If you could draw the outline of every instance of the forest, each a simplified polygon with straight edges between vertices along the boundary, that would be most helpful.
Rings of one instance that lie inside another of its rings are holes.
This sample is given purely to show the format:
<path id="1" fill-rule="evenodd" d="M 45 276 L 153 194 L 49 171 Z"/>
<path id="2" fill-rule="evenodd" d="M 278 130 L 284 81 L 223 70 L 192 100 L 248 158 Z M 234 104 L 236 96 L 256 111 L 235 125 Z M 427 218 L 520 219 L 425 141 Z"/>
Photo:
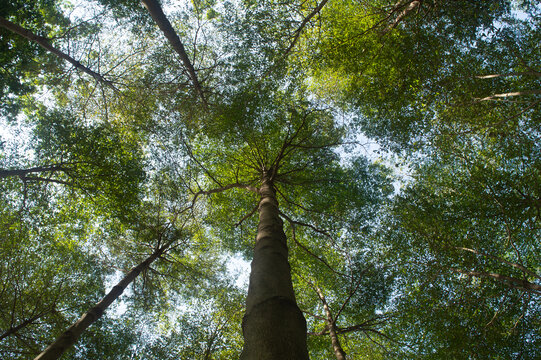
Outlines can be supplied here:
<path id="1" fill-rule="evenodd" d="M 535 0 L 7 0 L 0 3 L 0 359 L 247 360 L 541 359 L 541 5 Z"/>

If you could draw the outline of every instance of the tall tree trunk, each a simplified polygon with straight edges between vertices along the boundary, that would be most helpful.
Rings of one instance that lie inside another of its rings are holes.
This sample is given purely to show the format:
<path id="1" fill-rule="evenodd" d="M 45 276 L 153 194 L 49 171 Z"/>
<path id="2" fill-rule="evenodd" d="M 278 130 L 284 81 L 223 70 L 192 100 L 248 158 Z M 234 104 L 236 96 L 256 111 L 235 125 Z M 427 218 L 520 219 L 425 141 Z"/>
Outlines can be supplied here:
<path id="1" fill-rule="evenodd" d="M 208 105 L 201 86 L 196 74 L 195 70 L 178 35 L 165 15 L 162 8 L 157 0 L 142 0 L 142 2 L 158 26 L 162 31 L 172 47 L 179 55 L 192 81 L 194 87 L 198 95 L 206 108 Z"/>
<path id="2" fill-rule="evenodd" d="M 326 314 L 327 320 L 327 325 L 329 330 L 329 334 L 331 338 L 332 347 L 335 354 L 337 360 L 346 360 L 346 353 L 342 348 L 338 338 L 337 331 L 336 323 L 329 306 L 323 293 L 319 287 L 316 287 L 316 290 L 320 299 L 322 303 Z"/>
<path id="3" fill-rule="evenodd" d="M 288 255 L 287 241 L 283 228 L 283 223 L 279 216 L 278 204 L 272 182 L 266 173 L 262 180 L 262 185 L 260 189 L 259 222 L 251 270 L 245 313 L 242 324 L 244 340 L 244 346 L 240 359 L 245 360 L 309 360 L 306 341 L 306 322 L 302 313 L 297 305 L 292 284 Z"/>
<path id="4" fill-rule="evenodd" d="M 144 270 L 163 253 L 166 247 L 161 247 L 141 263 L 129 271 L 123 279 L 98 303 L 87 312 L 61 335 L 41 353 L 33 360 L 53 360 L 57 359 L 69 348 L 74 345 L 82 333 L 92 324 L 102 316 L 104 312 L 123 292 L 128 285 Z"/>
<path id="5" fill-rule="evenodd" d="M 72 57 L 51 45 L 49 39 L 35 34 L 31 31 L 20 26 L 0 16 L 0 26 L 29 40 L 39 45 L 48 51 L 65 60 L 72 64 L 76 68 L 88 74 L 98 81 L 109 86 L 114 88 L 112 82 L 106 79 L 100 74 L 83 65 L 78 61 L 72 58 Z"/>

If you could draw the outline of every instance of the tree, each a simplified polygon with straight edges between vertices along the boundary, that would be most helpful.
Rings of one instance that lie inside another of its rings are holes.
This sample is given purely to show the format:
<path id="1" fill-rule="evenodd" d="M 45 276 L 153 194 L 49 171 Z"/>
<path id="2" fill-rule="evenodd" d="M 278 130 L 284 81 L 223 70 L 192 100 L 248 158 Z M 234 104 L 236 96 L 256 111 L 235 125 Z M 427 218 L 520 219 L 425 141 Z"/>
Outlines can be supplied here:
<path id="1" fill-rule="evenodd" d="M 103 0 L 73 5 L 51 1 L 0 7 L 0 42 L 6 51 L 1 56 L 3 113 L 5 126 L 26 128 L 31 137 L 5 139 L 0 156 L 1 248 L 10 262 L 0 275 L 2 302 L 10 311 L 2 314 L 2 344 L 8 357 L 36 355 L 102 298 L 104 291 L 155 251 L 164 251 L 135 278 L 123 297 L 107 296 L 110 311 L 80 335 L 80 345 L 68 351 L 66 357 L 251 358 L 387 358 L 392 354 L 407 358 L 515 357 L 536 358 L 539 339 L 538 273 L 539 201 L 539 71 L 532 60 L 538 55 L 540 7 L 535 2 L 405 1 L 242 1 L 142 2 Z M 225 264 L 239 258 L 253 261 L 245 307 L 238 306 L 239 292 Z M 377 153 L 363 150 L 365 135 L 376 139 L 388 157 L 373 161 Z M 80 300 L 66 296 L 61 281 L 82 289 Z M 185 239 L 165 253 L 164 245 L 178 238 L 182 228 Z M 397 159 L 395 175 L 385 166 Z M 242 324 L 243 346 L 237 332 Z M 107 345 L 120 349 L 115 355 Z"/>
<path id="2" fill-rule="evenodd" d="M 208 146 L 209 138 L 200 139 L 204 145 L 190 145 L 193 161 L 208 178 L 206 182 L 214 183 L 217 188 L 211 191 L 199 191 L 194 193 L 222 195 L 226 190 L 237 189 L 255 190 L 259 196 L 257 208 L 259 215 L 253 259 L 243 327 L 245 343 L 242 357 L 251 358 L 265 356 L 269 358 L 307 358 L 306 347 L 306 324 L 296 304 L 287 257 L 287 242 L 280 216 L 287 218 L 303 216 L 306 223 L 329 224 L 329 217 L 342 215 L 347 218 L 348 211 L 354 211 L 354 204 L 338 200 L 347 193 L 356 194 L 351 198 L 361 202 L 363 189 L 349 182 L 350 174 L 338 164 L 338 158 L 331 149 L 340 144 L 341 130 L 333 127 L 330 117 L 323 111 L 291 108 L 292 101 L 278 102 L 274 99 L 265 97 L 264 92 L 257 94 L 247 94 L 248 99 L 242 98 L 245 108 L 253 116 L 227 119 L 234 129 L 233 135 L 220 141 L 225 145 Z M 255 211 L 250 211 L 253 205 L 240 208 L 239 225 L 251 217 Z M 222 169 L 223 162 L 203 161 L 217 157 L 216 150 L 222 161 L 227 159 L 228 169 Z M 233 198 L 219 202 L 231 211 L 230 203 L 239 203 Z M 266 114 L 258 115 L 257 110 L 263 103 L 268 110 Z M 220 217 L 211 223 L 215 227 L 226 221 Z M 328 212 L 324 211 L 324 207 L 330 205 L 331 200 L 335 208 Z M 309 192 L 319 193 L 320 199 L 312 197 Z M 278 199 L 285 202 L 285 206 L 278 208 Z M 313 171 L 324 166 L 326 172 Z M 240 244 L 232 244 L 237 250 Z M 293 212 L 286 216 L 285 211 Z M 262 348 L 268 349 L 262 354 Z M 260 129 L 256 133 L 253 128 Z"/>

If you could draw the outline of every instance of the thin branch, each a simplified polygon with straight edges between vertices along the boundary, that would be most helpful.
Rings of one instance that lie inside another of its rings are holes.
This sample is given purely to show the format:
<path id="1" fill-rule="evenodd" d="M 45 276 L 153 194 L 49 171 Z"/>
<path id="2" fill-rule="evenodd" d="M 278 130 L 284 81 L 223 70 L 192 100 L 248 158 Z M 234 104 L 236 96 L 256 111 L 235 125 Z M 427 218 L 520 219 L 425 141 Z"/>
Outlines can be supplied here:
<path id="1" fill-rule="evenodd" d="M 508 261 L 499 257 L 489 254 L 478 251 L 477 250 L 463 247 L 456 247 L 456 249 L 457 249 L 470 252 L 479 255 L 491 258 L 516 268 L 540 280 L 541 280 L 541 276 L 535 273 L 522 265 Z"/>
<path id="2" fill-rule="evenodd" d="M 338 318 L 347 305 L 350 300 L 355 293 L 356 293 L 360 286 L 362 282 L 362 275 L 368 271 L 371 267 L 372 266 L 370 266 L 366 268 L 359 274 L 359 278 L 356 285 L 354 289 L 351 290 L 348 297 L 344 302 L 339 310 L 336 315 L 336 318 Z"/>
<path id="3" fill-rule="evenodd" d="M 303 30 L 313 17 L 319 13 L 328 1 L 329 0 L 323 0 L 301 23 L 300 25 L 295 32 L 294 38 L 289 46 L 281 57 L 280 60 L 282 60 L 286 58 L 289 54 L 297 42 Z"/>
<path id="4" fill-rule="evenodd" d="M 51 308 L 32 317 L 25 320 L 18 325 L 10 328 L 0 335 L 0 340 L 1 340 L 7 337 L 15 334 L 20 330 L 25 327 L 34 323 L 35 321 L 49 313 L 54 311 L 54 308 Z"/>
<path id="5" fill-rule="evenodd" d="M 326 231 L 319 229 L 313 225 L 297 221 L 290 218 L 286 215 L 284 213 L 280 212 L 281 217 L 282 216 L 292 224 L 298 225 L 310 228 L 311 229 L 315 232 L 321 234 L 325 236 L 334 243 L 335 242 L 333 238 Z"/>
<path id="6" fill-rule="evenodd" d="M 244 221 L 250 217 L 258 210 L 259 206 L 259 204 L 258 204 L 246 215 L 238 222 L 235 224 L 233 225 L 236 227 L 240 226 Z"/>
<path id="7" fill-rule="evenodd" d="M 315 254 L 297 240 L 295 230 L 295 226 L 293 225 L 297 224 L 301 225 L 303 223 L 299 223 L 291 219 L 286 215 L 281 212 L 279 212 L 281 216 L 283 216 L 290 224 L 292 229 L 293 235 L 292 237 L 294 242 L 302 249 L 308 254 L 317 260 L 321 262 L 334 273 L 341 276 L 346 277 L 346 275 L 334 269 L 326 260 L 321 258 Z"/>
<path id="8" fill-rule="evenodd" d="M 259 193 L 259 189 L 250 185 L 241 183 L 233 183 L 225 186 L 208 190 L 200 190 L 193 193 L 194 197 L 193 197 L 191 205 L 181 211 L 184 212 L 190 209 L 194 208 L 196 202 L 198 197 L 204 195 L 209 195 L 222 192 L 234 188 L 238 188 L 247 190 L 255 193 Z"/>
<path id="9" fill-rule="evenodd" d="M 319 320 L 326 321 L 326 318 L 320 316 L 312 313 L 305 310 L 302 310 L 302 312 L 315 318 Z M 311 335 L 318 335 L 320 334 L 308 333 Z"/>
<path id="10" fill-rule="evenodd" d="M 181 143 L 182 142 L 186 149 L 190 158 L 215 182 L 218 186 L 222 186 L 222 185 L 211 173 L 211 172 L 204 167 L 195 156 L 192 151 L 189 145 L 182 134 L 180 136 Z"/>
<path id="11" fill-rule="evenodd" d="M 68 186 L 72 186 L 75 184 L 70 182 L 56 179 L 40 177 L 24 177 L 23 180 L 28 181 L 37 181 L 49 183 L 54 183 Z"/>
<path id="12" fill-rule="evenodd" d="M 305 126 L 308 115 L 308 113 L 305 113 L 302 119 L 301 123 L 292 135 L 290 137 L 290 128 L 288 125 L 288 131 L 286 136 L 283 142 L 280 150 L 278 154 L 271 165 L 272 172 L 271 175 L 271 180 L 275 178 L 280 167 L 281 161 L 290 153 L 286 151 L 292 144 L 292 143 L 297 137 L 304 126 Z"/>

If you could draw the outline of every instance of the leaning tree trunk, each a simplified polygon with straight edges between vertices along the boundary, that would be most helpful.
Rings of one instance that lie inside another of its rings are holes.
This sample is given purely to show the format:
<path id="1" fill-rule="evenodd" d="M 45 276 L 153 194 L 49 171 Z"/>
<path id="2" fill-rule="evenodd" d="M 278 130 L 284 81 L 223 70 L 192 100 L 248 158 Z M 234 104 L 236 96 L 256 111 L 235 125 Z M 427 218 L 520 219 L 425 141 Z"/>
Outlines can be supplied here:
<path id="1" fill-rule="evenodd" d="M 333 349 L 333 351 L 337 360 L 346 360 L 346 354 L 341 345 L 337 333 L 336 321 L 333 317 L 332 313 L 324 295 L 320 288 L 316 286 L 316 290 L 320 299 L 322 303 L 326 314 L 327 320 L 326 320 Z"/>
<path id="2" fill-rule="evenodd" d="M 165 246 L 158 249 L 144 261 L 129 271 L 123 279 L 98 303 L 88 311 L 78 320 L 62 334 L 50 345 L 33 360 L 52 360 L 59 359 L 66 350 L 76 343 L 81 334 L 92 324 L 102 316 L 104 312 L 123 292 L 128 285 L 145 269 L 165 251 Z"/>
<path id="3" fill-rule="evenodd" d="M 149 12 L 151 16 L 162 31 L 173 48 L 179 55 L 192 81 L 195 90 L 202 100 L 204 105 L 208 106 L 205 96 L 195 70 L 178 35 L 164 13 L 160 3 L 156 0 L 142 0 L 142 2 Z"/>
<path id="4" fill-rule="evenodd" d="M 309 359 L 306 341 L 306 322 L 302 313 L 297 305 L 292 284 L 288 255 L 287 241 L 283 228 L 283 223 L 279 216 L 278 204 L 272 182 L 265 175 L 260 190 L 261 199 L 259 205 L 259 222 L 253 259 L 251 266 L 250 280 L 246 304 L 246 311 L 242 322 L 244 345 L 240 360 L 304 360 Z"/>
<path id="5" fill-rule="evenodd" d="M 52 46 L 49 39 L 37 35 L 29 30 L 18 25 L 0 16 L 0 26 L 29 40 L 39 45 L 43 48 L 55 55 L 69 62 L 77 69 L 81 70 L 94 78 L 98 81 L 109 86 L 114 87 L 112 83 L 100 74 L 83 65 L 78 61 L 74 59 L 66 53 Z"/>

